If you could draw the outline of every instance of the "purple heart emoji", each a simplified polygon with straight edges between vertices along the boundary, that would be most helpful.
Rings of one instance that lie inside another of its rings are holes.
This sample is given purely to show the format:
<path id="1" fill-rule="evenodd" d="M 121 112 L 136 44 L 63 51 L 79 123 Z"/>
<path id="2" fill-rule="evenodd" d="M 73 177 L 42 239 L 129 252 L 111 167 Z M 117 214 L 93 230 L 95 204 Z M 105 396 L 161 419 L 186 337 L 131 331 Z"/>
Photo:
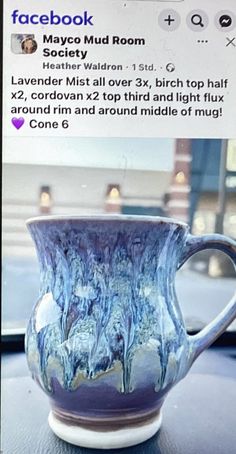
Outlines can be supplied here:
<path id="1" fill-rule="evenodd" d="M 13 125 L 17 130 L 21 128 L 23 125 L 25 121 L 24 118 L 20 117 L 20 118 L 13 117 L 11 121 Z"/>

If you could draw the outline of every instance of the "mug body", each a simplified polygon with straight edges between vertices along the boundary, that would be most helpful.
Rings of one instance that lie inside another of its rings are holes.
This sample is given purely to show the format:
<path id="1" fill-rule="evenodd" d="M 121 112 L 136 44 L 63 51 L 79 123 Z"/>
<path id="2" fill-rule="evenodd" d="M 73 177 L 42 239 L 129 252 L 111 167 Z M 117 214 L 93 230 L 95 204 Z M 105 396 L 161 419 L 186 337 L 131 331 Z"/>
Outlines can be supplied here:
<path id="1" fill-rule="evenodd" d="M 59 422 L 84 428 L 88 430 L 118 430 L 128 423 L 129 427 L 160 418 L 160 409 L 166 394 L 187 372 L 189 349 L 186 331 L 175 293 L 175 275 L 188 233 L 188 225 L 167 218 L 104 215 L 89 217 L 48 217 L 29 220 L 28 227 L 36 246 L 40 267 L 40 296 L 34 307 L 28 326 L 26 340 L 26 350 L 29 367 L 33 377 L 49 396 L 54 417 Z"/>

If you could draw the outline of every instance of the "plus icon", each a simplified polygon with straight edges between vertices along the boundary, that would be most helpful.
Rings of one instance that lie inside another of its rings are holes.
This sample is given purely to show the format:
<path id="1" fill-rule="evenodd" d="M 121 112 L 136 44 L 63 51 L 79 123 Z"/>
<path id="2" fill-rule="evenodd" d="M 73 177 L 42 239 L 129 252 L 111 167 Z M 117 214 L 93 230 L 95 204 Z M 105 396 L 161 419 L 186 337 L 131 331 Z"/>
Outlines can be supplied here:
<path id="1" fill-rule="evenodd" d="M 158 21 L 159 25 L 162 29 L 166 31 L 171 32 L 177 29 L 179 26 L 181 22 L 181 18 L 178 12 L 174 10 L 170 9 L 165 9 L 159 14 Z"/>
<path id="2" fill-rule="evenodd" d="M 174 23 L 175 21 L 175 19 L 171 17 L 170 13 L 167 18 L 163 20 L 165 20 L 165 22 L 167 22 L 170 27 L 173 21 Z"/>

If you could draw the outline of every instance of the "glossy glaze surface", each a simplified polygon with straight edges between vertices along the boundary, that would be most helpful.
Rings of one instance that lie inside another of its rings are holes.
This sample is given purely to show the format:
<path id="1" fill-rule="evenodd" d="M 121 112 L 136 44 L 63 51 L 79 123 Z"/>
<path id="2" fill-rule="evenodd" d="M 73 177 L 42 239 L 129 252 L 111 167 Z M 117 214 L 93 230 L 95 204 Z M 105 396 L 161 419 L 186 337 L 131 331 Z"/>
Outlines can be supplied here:
<path id="1" fill-rule="evenodd" d="M 189 345 L 182 317 L 176 297 L 174 284 L 175 274 L 182 255 L 188 231 L 186 225 L 164 221 L 142 221 L 115 219 L 106 220 L 74 219 L 55 219 L 29 223 L 29 228 L 36 245 L 41 271 L 40 295 L 32 313 L 27 332 L 26 349 L 29 366 L 33 376 L 49 395 L 53 406 L 63 411 L 81 415 L 119 416 L 122 412 L 137 413 L 151 412 L 161 407 L 165 393 L 186 374 L 189 366 Z"/>

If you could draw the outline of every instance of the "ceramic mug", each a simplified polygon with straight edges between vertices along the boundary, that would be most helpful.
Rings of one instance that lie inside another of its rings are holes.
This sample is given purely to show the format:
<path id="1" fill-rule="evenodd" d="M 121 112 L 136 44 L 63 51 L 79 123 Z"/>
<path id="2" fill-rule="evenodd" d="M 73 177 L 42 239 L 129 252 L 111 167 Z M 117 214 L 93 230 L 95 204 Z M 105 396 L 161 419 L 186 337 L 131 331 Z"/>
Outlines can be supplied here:
<path id="1" fill-rule="evenodd" d="M 161 424 L 161 408 L 166 395 L 175 384 L 185 376 L 196 358 L 206 348 L 223 332 L 236 316 L 236 302 L 234 298 L 219 316 L 199 333 L 192 336 L 187 335 L 186 330 L 175 292 L 175 274 L 187 259 L 198 251 L 211 248 L 223 251 L 236 263 L 236 242 L 224 236 L 215 234 L 196 237 L 191 235 L 187 224 L 166 218 L 110 215 L 101 216 L 43 217 L 28 220 L 27 225 L 36 246 L 40 267 L 40 294 L 29 321 L 26 338 L 26 349 L 28 364 L 33 377 L 49 397 L 52 409 L 49 416 L 49 424 L 53 431 L 64 440 L 82 446 L 108 449 L 129 446 L 145 441 L 157 432 Z"/>

